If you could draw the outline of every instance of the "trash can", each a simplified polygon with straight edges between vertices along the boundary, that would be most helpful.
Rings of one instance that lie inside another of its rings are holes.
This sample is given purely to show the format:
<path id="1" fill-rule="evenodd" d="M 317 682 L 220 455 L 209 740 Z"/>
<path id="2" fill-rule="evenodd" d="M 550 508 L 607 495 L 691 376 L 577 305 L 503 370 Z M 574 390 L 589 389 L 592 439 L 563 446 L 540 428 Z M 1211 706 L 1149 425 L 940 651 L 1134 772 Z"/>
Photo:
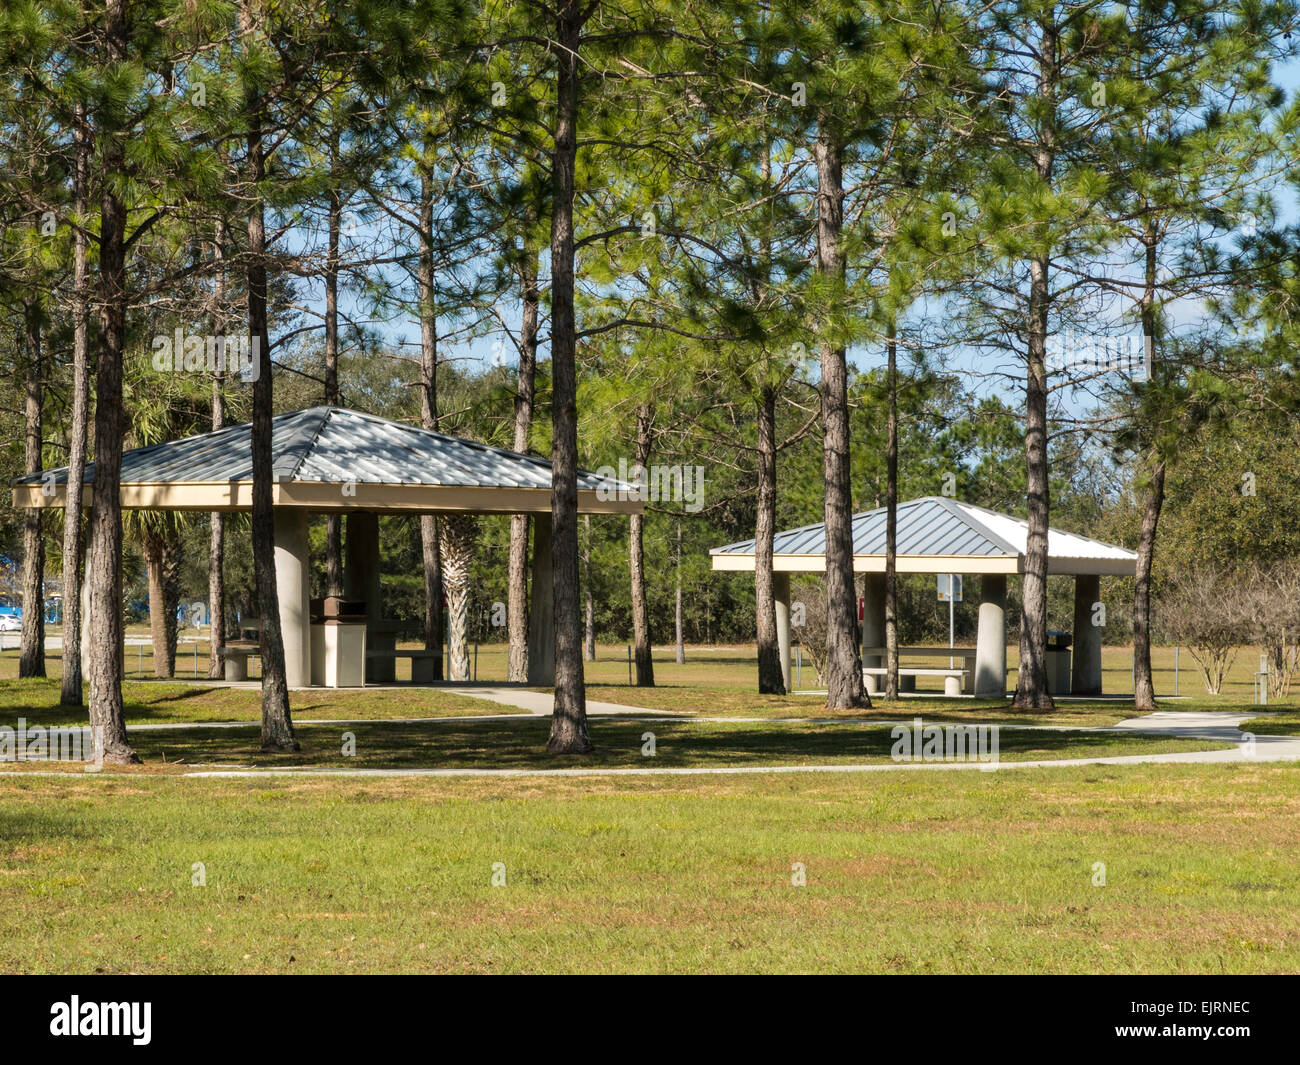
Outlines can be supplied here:
<path id="1" fill-rule="evenodd" d="M 359 687 L 365 684 L 366 642 L 366 624 L 365 605 L 363 601 L 329 596 L 311 600 L 311 681 L 313 685 L 331 687 Z"/>
<path id="2" fill-rule="evenodd" d="M 1053 695 L 1066 695 L 1070 693 L 1071 683 L 1071 657 L 1072 633 L 1050 630 L 1047 634 L 1046 653 L 1046 667 L 1049 693 Z"/>

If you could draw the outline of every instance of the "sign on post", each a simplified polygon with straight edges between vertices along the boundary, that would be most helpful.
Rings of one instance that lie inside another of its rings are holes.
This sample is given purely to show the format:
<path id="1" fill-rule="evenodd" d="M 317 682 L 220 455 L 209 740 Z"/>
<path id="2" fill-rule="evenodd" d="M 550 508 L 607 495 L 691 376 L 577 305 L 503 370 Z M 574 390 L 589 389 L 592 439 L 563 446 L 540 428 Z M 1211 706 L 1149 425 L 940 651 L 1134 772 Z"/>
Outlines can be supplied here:
<path id="1" fill-rule="evenodd" d="M 955 574 L 938 574 L 937 579 L 938 602 L 947 602 L 949 606 L 949 648 L 954 647 L 955 629 L 954 603 L 963 600 L 962 576 Z M 953 668 L 953 658 L 949 659 L 949 667 Z"/>

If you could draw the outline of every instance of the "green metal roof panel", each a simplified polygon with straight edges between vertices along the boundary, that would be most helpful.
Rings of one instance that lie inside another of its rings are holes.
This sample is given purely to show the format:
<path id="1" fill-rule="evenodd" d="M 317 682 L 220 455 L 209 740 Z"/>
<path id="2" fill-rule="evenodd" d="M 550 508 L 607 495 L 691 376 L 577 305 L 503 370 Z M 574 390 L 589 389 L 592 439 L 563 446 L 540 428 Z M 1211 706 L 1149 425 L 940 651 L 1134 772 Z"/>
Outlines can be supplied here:
<path id="1" fill-rule="evenodd" d="M 923 497 L 897 506 L 897 554 L 903 556 L 997 557 L 1016 558 L 1023 554 L 1028 523 L 1021 519 L 943 497 Z M 1135 552 L 1073 533 L 1052 529 L 1049 533 L 1049 555 L 1056 558 L 1122 561 L 1136 560 Z M 853 548 L 855 556 L 885 555 L 886 511 L 884 507 L 855 515 L 852 522 Z M 820 556 L 826 553 L 825 525 L 821 523 L 775 534 L 774 554 Z M 712 555 L 754 555 L 755 543 L 752 539 L 712 549 Z"/>
<path id="2" fill-rule="evenodd" d="M 548 489 L 552 486 L 550 461 L 446 435 L 348 409 L 322 406 L 275 416 L 272 422 L 273 473 L 279 482 L 407 484 L 411 485 Z M 122 484 L 221 483 L 252 481 L 251 425 L 247 423 L 200 435 L 127 451 L 122 455 Z M 627 488 L 619 482 L 580 469 L 577 486 L 583 490 Z M 42 483 L 48 474 L 56 484 L 66 483 L 68 472 L 65 467 L 16 479 L 15 484 Z M 94 463 L 87 463 L 84 481 L 94 483 Z"/>

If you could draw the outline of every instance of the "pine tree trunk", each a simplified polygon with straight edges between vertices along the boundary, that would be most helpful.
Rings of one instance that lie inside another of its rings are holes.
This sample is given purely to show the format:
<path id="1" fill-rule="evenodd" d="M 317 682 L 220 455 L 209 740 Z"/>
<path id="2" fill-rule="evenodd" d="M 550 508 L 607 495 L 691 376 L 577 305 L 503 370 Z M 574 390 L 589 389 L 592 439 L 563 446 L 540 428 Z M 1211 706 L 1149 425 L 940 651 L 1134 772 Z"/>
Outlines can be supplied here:
<path id="1" fill-rule="evenodd" d="M 1022 607 L 1018 675 L 1013 707 L 1019 709 L 1054 709 L 1047 682 L 1046 651 L 1048 545 L 1050 502 L 1047 444 L 1047 387 L 1046 352 L 1050 301 L 1050 252 L 1042 251 L 1031 256 L 1027 318 L 1026 391 L 1027 539 L 1022 586 Z M 1038 78 L 1044 113 L 1033 160 L 1038 179 L 1049 189 L 1053 182 L 1058 69 L 1056 56 L 1058 35 L 1053 23 L 1040 21 L 1041 36 L 1038 45 Z"/>
<path id="2" fill-rule="evenodd" d="M 257 376 L 253 386 L 253 415 L 251 431 L 251 453 L 253 476 L 251 539 L 262 632 L 262 750 L 299 750 L 291 719 L 274 558 L 274 533 L 272 447 L 273 391 L 267 315 L 267 258 L 261 185 L 265 177 L 263 130 L 265 105 L 257 88 L 250 88 L 246 101 L 249 126 L 247 141 L 248 218 L 247 279 L 250 342 L 258 352 Z M 245 37 L 253 36 L 255 23 L 250 0 L 242 0 L 240 11 L 240 30 Z"/>
<path id="3" fill-rule="evenodd" d="M 648 600 L 644 566 L 644 517 L 634 513 L 630 518 L 629 552 L 636 686 L 655 686 L 650 631 Z M 647 472 L 650 455 L 652 414 L 649 404 L 640 404 L 636 410 L 635 469 Z"/>
<path id="4" fill-rule="evenodd" d="M 522 683 L 527 681 L 528 579 L 529 517 L 523 514 L 511 515 L 508 564 L 507 626 L 508 630 L 508 682 Z"/>
<path id="5" fill-rule="evenodd" d="M 583 580 L 583 590 L 585 610 L 584 657 L 585 661 L 595 661 L 596 649 L 594 615 L 594 605 L 592 589 L 591 554 L 591 534 L 590 515 L 583 515 L 585 534 L 583 540 L 581 561 Z"/>
<path id="6" fill-rule="evenodd" d="M 146 527 L 142 530 L 140 542 L 146 566 L 149 600 L 149 611 L 154 677 L 161 679 L 171 679 L 174 674 L 174 649 L 175 615 L 169 601 L 171 597 L 167 593 L 167 574 L 168 568 L 167 547 L 164 536 L 152 528 Z M 169 633 L 168 618 L 170 608 L 172 620 Z"/>
<path id="7" fill-rule="evenodd" d="M 556 64 L 556 100 L 552 173 L 551 284 L 552 426 L 552 566 L 554 589 L 555 671 L 554 707 L 547 751 L 554 754 L 580 754 L 592 751 L 587 722 L 578 595 L 577 492 L 576 332 L 574 297 L 575 238 L 573 225 L 576 166 L 580 36 L 586 8 L 577 0 L 559 0 L 556 10 L 556 31 L 551 48 Z M 546 609 L 546 604 L 535 604 L 535 609 Z"/>
<path id="8" fill-rule="evenodd" d="M 775 430 L 776 392 L 771 386 L 763 386 L 757 407 L 758 480 L 755 528 L 755 586 L 758 674 L 758 689 L 760 693 L 782 695 L 786 693 L 777 629 L 774 587 L 773 552 L 776 518 L 776 447 Z"/>
<path id="9" fill-rule="evenodd" d="M 45 659 L 44 590 L 45 546 L 43 532 L 42 509 L 26 508 L 23 513 L 22 619 L 19 677 L 42 677 L 46 676 Z M 28 300 L 24 306 L 25 386 L 24 421 L 25 425 L 24 472 L 30 475 L 42 470 L 43 420 L 43 363 L 41 341 L 41 306 L 36 300 Z"/>
<path id="10" fill-rule="evenodd" d="M 421 427 L 434 432 L 438 429 L 437 352 L 437 313 L 434 289 L 433 209 L 434 187 L 429 174 L 421 171 L 421 184 L 418 279 L 420 304 L 421 366 Z M 424 623 L 424 650 L 436 653 L 433 668 L 434 679 L 443 678 L 443 578 L 437 518 L 433 515 L 422 515 L 420 521 L 425 598 Z"/>
<path id="11" fill-rule="evenodd" d="M 124 138 L 107 129 L 101 156 L 102 162 L 99 257 L 99 309 L 100 329 L 95 396 L 95 485 L 91 524 L 91 548 L 87 574 L 90 591 L 89 713 L 97 758 L 108 764 L 139 762 L 126 735 L 122 698 L 123 644 L 121 570 L 122 530 L 120 492 L 123 427 L 122 378 L 126 330 L 126 208 L 114 190 L 117 177 L 124 168 Z M 128 34 L 124 0 L 106 0 L 101 34 L 108 63 L 126 62 Z"/>
<path id="12" fill-rule="evenodd" d="M 527 453 L 535 406 L 535 376 L 540 295 L 537 284 L 537 254 L 526 235 L 523 261 L 521 265 L 522 313 L 520 336 L 520 356 L 514 405 L 514 428 L 513 447 L 516 452 Z M 518 683 L 527 682 L 529 519 L 526 514 L 514 514 L 511 519 L 508 564 L 508 681 Z"/>
<path id="13" fill-rule="evenodd" d="M 224 577 L 225 515 L 221 512 L 211 512 L 210 517 L 209 560 L 208 574 L 209 584 L 208 624 L 209 628 L 209 658 L 207 675 L 209 679 L 224 679 L 225 661 L 220 649 L 226 642 L 226 622 Z"/>
<path id="14" fill-rule="evenodd" d="M 1136 710 L 1150 712 L 1157 710 L 1151 656 L 1151 580 L 1159 520 L 1164 501 L 1166 466 L 1158 451 L 1153 451 L 1150 460 L 1150 477 L 1140 529 L 1135 576 L 1133 617 L 1134 652 L 1134 701 Z M 1157 276 L 1157 233 L 1148 225 L 1145 236 L 1145 282 L 1141 310 L 1144 347 L 1149 343 L 1155 348 L 1157 324 L 1155 304 Z"/>
<path id="15" fill-rule="evenodd" d="M 339 406 L 338 369 L 338 300 L 339 250 L 342 203 L 338 188 L 330 190 L 327 212 L 327 254 L 324 278 L 325 286 L 324 401 L 327 406 Z M 326 517 L 326 584 L 328 596 L 339 596 L 343 595 L 342 528 L 343 520 L 340 514 L 331 514 Z M 331 159 L 338 159 L 338 135 L 336 131 L 333 135 Z"/>
<path id="16" fill-rule="evenodd" d="M 1151 657 L 1151 579 L 1158 524 L 1163 504 L 1166 467 L 1165 462 L 1155 459 L 1153 464 L 1141 522 L 1136 564 L 1133 609 L 1135 710 L 1150 712 L 1157 709 Z"/>
<path id="17" fill-rule="evenodd" d="M 225 533 L 225 513 L 213 510 L 210 514 L 210 528 L 208 569 L 209 591 L 208 599 L 209 651 L 208 675 L 209 679 L 223 679 L 225 674 L 225 660 L 219 649 L 225 644 L 226 630 L 224 568 Z M 225 337 L 227 331 L 225 254 L 226 232 L 224 221 L 218 219 L 214 240 L 214 306 L 212 324 L 215 335 Z M 214 373 L 211 402 L 211 429 L 215 431 L 225 428 L 225 373 L 221 366 Z"/>
<path id="18" fill-rule="evenodd" d="M 1013 706 L 1018 709 L 1053 709 L 1054 703 L 1048 691 L 1046 657 L 1048 530 L 1050 504 L 1047 450 L 1047 419 L 1046 340 L 1048 304 L 1048 260 L 1039 256 L 1031 262 L 1029 318 L 1030 323 L 1026 386 L 1026 445 L 1028 504 L 1028 528 L 1023 581 L 1019 669 Z"/>
<path id="19" fill-rule="evenodd" d="M 326 588 L 329 595 L 342 595 L 343 579 L 342 554 L 343 550 L 343 517 L 338 514 L 328 514 L 326 518 Z"/>
<path id="20" fill-rule="evenodd" d="M 871 706 L 864 686 L 857 630 L 857 608 L 853 567 L 851 479 L 846 350 L 841 339 L 833 335 L 835 314 L 822 320 L 819 339 L 821 374 L 821 402 L 825 493 L 824 514 L 826 545 L 826 656 L 827 710 L 843 710 Z M 843 219 L 843 194 L 841 148 L 822 115 L 815 147 L 817 170 L 817 262 L 818 272 L 842 289 L 844 281 L 844 263 L 839 245 Z"/>
<path id="21" fill-rule="evenodd" d="M 683 599 L 682 576 L 682 548 L 681 525 L 680 519 L 676 525 L 675 566 L 676 577 L 675 600 L 675 637 L 676 653 L 675 660 L 678 665 L 685 664 L 684 632 L 683 623 Z"/>
<path id="22" fill-rule="evenodd" d="M 87 449 L 89 398 L 89 240 L 82 226 L 88 211 L 90 146 L 83 104 L 74 106 L 74 130 L 73 208 L 79 222 L 74 232 L 72 313 L 73 325 L 72 406 L 69 434 L 69 473 L 65 499 L 63 539 L 63 616 L 61 706 L 80 707 L 83 701 L 81 647 L 82 616 L 81 591 L 84 572 L 83 487 Z"/>
<path id="23" fill-rule="evenodd" d="M 890 321 L 887 340 L 888 408 L 886 470 L 886 545 L 885 568 L 885 639 L 886 659 L 885 698 L 898 699 L 899 644 L 898 635 L 897 525 L 898 479 L 898 400 L 897 347 L 894 323 Z"/>

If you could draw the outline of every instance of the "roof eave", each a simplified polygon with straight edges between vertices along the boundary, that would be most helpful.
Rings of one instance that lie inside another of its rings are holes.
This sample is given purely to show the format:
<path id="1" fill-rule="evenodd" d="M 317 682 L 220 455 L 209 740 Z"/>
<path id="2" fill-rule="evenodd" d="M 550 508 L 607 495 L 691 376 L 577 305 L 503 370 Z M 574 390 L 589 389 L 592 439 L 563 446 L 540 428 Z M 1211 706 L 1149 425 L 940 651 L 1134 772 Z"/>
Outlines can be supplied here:
<path id="1" fill-rule="evenodd" d="M 307 509 L 316 513 L 344 513 L 355 510 L 384 513 L 423 513 L 456 512 L 492 514 L 551 513 L 551 487 L 447 486 L 438 485 L 310 482 L 282 482 L 271 485 L 273 506 Z M 252 481 L 229 482 L 128 482 L 121 485 L 121 504 L 124 509 L 231 512 L 252 510 Z M 590 514 L 643 514 L 644 502 L 593 489 L 578 490 L 578 512 Z M 57 485 L 51 494 L 40 484 L 14 487 L 13 506 L 35 508 L 62 508 L 66 501 L 66 485 Z M 93 485 L 87 485 L 82 505 L 93 507 Z"/>

